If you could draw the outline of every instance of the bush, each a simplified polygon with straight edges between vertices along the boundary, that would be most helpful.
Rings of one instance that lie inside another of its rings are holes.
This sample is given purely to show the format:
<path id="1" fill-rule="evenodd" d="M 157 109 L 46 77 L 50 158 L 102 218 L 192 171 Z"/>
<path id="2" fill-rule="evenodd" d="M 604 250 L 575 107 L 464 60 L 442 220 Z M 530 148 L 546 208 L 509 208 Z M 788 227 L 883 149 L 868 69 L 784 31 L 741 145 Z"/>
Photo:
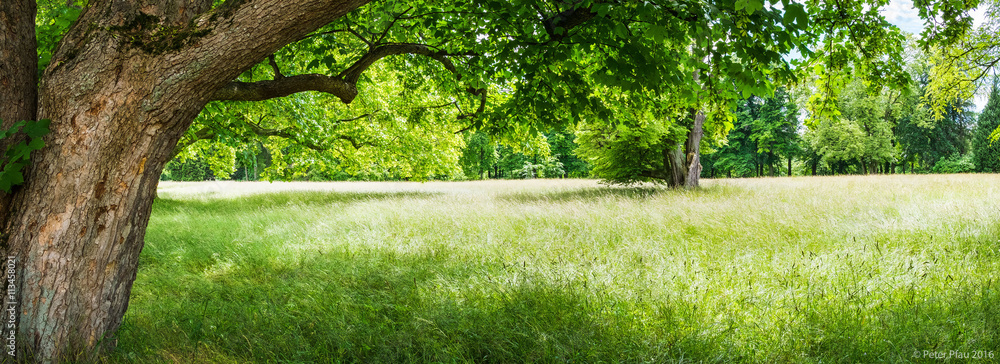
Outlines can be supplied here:
<path id="1" fill-rule="evenodd" d="M 973 154 L 968 152 L 966 155 L 960 155 L 956 154 L 949 157 L 940 159 L 934 166 L 931 171 L 934 173 L 969 173 L 975 171 L 975 165 L 973 162 Z"/>

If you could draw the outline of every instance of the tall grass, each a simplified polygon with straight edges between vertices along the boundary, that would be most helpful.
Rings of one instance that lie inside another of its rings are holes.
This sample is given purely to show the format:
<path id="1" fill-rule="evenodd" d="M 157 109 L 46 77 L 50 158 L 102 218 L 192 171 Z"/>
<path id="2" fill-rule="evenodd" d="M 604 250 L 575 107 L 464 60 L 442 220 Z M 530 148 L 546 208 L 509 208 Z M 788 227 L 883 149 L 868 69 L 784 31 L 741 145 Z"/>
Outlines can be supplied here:
<path id="1" fill-rule="evenodd" d="M 111 362 L 497 362 L 805 362 L 929 362 L 937 352 L 985 355 L 983 362 L 1000 361 L 1000 178 L 994 175 L 793 178 L 707 181 L 700 191 L 679 191 L 656 188 L 605 188 L 584 180 L 440 183 L 218 184 L 163 184 L 153 213 L 130 305 Z"/>

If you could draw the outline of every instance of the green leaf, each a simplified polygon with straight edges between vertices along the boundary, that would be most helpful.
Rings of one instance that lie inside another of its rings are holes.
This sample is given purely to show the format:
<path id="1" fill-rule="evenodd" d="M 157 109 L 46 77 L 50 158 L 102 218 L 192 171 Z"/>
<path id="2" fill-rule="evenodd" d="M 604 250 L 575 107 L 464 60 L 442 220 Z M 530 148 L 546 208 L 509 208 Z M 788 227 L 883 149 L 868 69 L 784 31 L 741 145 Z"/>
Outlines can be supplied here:
<path id="1" fill-rule="evenodd" d="M 323 57 L 321 62 L 326 66 L 331 69 L 333 69 L 336 62 L 335 58 L 331 55 L 325 55 L 327 56 Z"/>
<path id="2" fill-rule="evenodd" d="M 24 124 L 23 132 L 31 138 L 40 138 L 50 132 L 49 127 L 51 120 L 46 119 L 35 122 L 29 122 Z"/>
<path id="3" fill-rule="evenodd" d="M 0 190 L 2 190 L 9 193 L 14 185 L 18 185 L 24 182 L 21 170 L 24 164 L 18 163 L 9 163 L 4 167 L 3 171 L 0 171 Z"/>
<path id="4" fill-rule="evenodd" d="M 789 5 L 786 9 L 786 16 L 790 15 L 789 14 L 795 18 L 795 22 L 798 29 L 806 29 L 809 25 L 809 18 L 807 13 L 802 5 L 797 3 L 794 3 Z"/>
<path id="5" fill-rule="evenodd" d="M 43 120 L 39 121 L 19 121 L 13 124 L 12 127 L 5 130 L 0 130 L 0 138 L 7 138 L 12 136 L 20 130 L 29 137 L 30 141 L 22 141 L 16 144 L 9 146 L 3 153 L 5 157 L 3 168 L 0 172 L 0 189 L 6 192 L 10 192 L 12 186 L 23 183 L 23 176 L 21 172 L 29 158 L 31 152 L 40 149 L 44 147 L 44 142 L 41 137 L 49 133 L 50 120 Z"/>
<path id="6" fill-rule="evenodd" d="M 628 34 L 628 30 L 626 26 L 624 24 L 620 23 L 616 23 L 613 30 L 615 36 L 619 38 L 627 38 Z"/>
<path id="7" fill-rule="evenodd" d="M 599 17 L 604 17 L 609 13 L 611 9 L 611 5 L 604 3 L 599 4 L 595 5 L 595 9 Z"/>
<path id="8" fill-rule="evenodd" d="M 651 37 L 652 37 L 655 42 L 660 43 L 664 42 L 668 35 L 667 29 L 665 27 L 658 25 L 652 25 L 647 29 L 646 34 Z"/>
<path id="9" fill-rule="evenodd" d="M 39 150 L 43 148 L 45 144 L 43 140 L 40 138 L 35 138 L 30 141 L 26 147 L 30 150 Z"/>

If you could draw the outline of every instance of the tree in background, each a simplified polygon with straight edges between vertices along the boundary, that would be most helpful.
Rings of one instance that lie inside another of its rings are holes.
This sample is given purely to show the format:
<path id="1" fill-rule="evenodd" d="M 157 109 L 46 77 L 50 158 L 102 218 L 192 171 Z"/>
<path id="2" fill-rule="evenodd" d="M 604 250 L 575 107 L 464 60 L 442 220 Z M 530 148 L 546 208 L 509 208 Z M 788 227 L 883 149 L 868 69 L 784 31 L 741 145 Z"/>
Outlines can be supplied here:
<path id="1" fill-rule="evenodd" d="M 705 157 L 708 166 L 709 176 L 742 177 L 752 177 L 759 176 L 759 159 L 757 145 L 751 136 L 753 132 L 753 122 L 755 115 L 755 108 L 752 100 L 757 97 L 751 97 L 738 107 L 733 129 L 729 131 L 723 145 L 713 150 L 709 150 Z"/>
<path id="2" fill-rule="evenodd" d="M 479 179 L 498 178 L 498 174 L 495 169 L 500 157 L 498 150 L 498 146 L 489 135 L 483 132 L 466 132 L 464 138 L 465 144 L 460 162 L 466 178 L 475 180 Z"/>
<path id="3" fill-rule="evenodd" d="M 934 120 L 927 108 L 919 106 L 913 108 L 913 112 L 903 115 L 900 119 L 896 132 L 899 143 L 901 172 L 922 172 L 951 173 L 968 171 L 954 163 L 971 158 L 970 142 L 974 125 L 975 117 L 971 109 L 973 105 L 970 101 L 955 101 L 962 106 L 948 106 L 943 118 Z M 940 163 L 942 167 L 935 167 Z M 945 169 L 945 165 L 951 166 Z"/>
<path id="4" fill-rule="evenodd" d="M 715 172 L 729 176 L 776 176 L 782 168 L 782 162 L 787 162 L 784 170 L 786 175 L 791 175 L 792 160 L 801 153 L 801 139 L 798 130 L 801 123 L 798 119 L 798 107 L 790 99 L 786 90 L 782 87 L 777 89 L 772 97 L 763 98 L 752 96 L 738 106 L 733 130 L 729 132 L 725 144 L 712 154 L 712 168 Z"/>
<path id="5" fill-rule="evenodd" d="M 564 172 L 561 177 L 574 178 L 582 178 L 589 177 L 590 173 L 590 166 L 576 155 L 575 150 L 579 147 L 575 142 L 576 137 L 574 133 L 569 131 L 554 131 L 546 134 L 551 153 L 563 167 Z M 557 177 L 557 176 L 548 174 L 546 176 Z"/>
<path id="6" fill-rule="evenodd" d="M 842 95 L 840 108 L 842 115 L 842 120 L 851 122 L 853 129 L 859 131 L 859 138 L 854 139 L 857 144 L 858 152 L 856 156 L 859 167 L 859 172 L 863 174 L 876 173 L 889 173 L 889 168 L 883 168 L 887 165 L 894 165 L 898 158 L 895 146 L 897 142 L 893 131 L 898 123 L 901 95 L 909 92 L 908 87 L 900 90 L 884 89 L 874 94 L 867 92 L 872 88 L 863 86 L 861 82 L 856 81 L 850 83 L 848 88 Z"/>
<path id="7" fill-rule="evenodd" d="M 573 136 L 570 132 L 553 130 L 533 138 L 522 138 L 521 142 L 492 137 L 482 131 L 465 134 L 466 143 L 460 163 L 467 179 L 501 178 L 544 178 L 587 177 L 589 166 L 572 154 L 577 147 L 573 140 Z"/>
<path id="8" fill-rule="evenodd" d="M 1000 145 L 992 135 L 997 135 L 995 131 L 1000 127 L 1000 85 L 994 80 L 987 104 L 982 112 L 979 116 L 973 139 L 972 146 L 976 171 L 996 173 L 1000 171 Z"/>
<path id="9" fill-rule="evenodd" d="M 950 101 L 941 117 L 935 117 L 933 107 L 926 102 L 933 81 L 931 73 L 935 66 L 935 59 L 917 45 L 918 41 L 911 37 L 908 42 L 906 67 L 914 82 L 910 87 L 908 92 L 899 94 L 896 113 L 898 122 L 895 132 L 899 157 L 899 172 L 922 173 L 945 173 L 968 172 L 971 164 L 971 155 L 969 145 L 975 117 L 971 100 L 965 99 L 957 99 Z"/>
<path id="10" fill-rule="evenodd" d="M 787 163 L 786 175 L 792 175 L 792 159 L 800 153 L 800 141 L 799 128 L 801 124 L 798 117 L 798 106 L 791 101 L 787 92 L 784 88 L 778 88 L 773 96 L 766 99 L 760 110 L 760 117 L 754 121 L 756 132 L 753 137 L 757 142 L 758 152 L 766 156 L 765 163 L 768 167 L 769 175 L 773 176 L 777 175 L 778 164 L 783 160 Z"/>
<path id="11" fill-rule="evenodd" d="M 579 146 L 576 150 L 576 154 L 590 165 L 593 175 L 610 182 L 627 185 L 647 181 L 656 181 L 674 186 L 684 186 L 685 165 L 683 155 L 676 152 L 687 136 L 689 130 L 664 118 L 658 118 L 649 116 L 632 123 L 582 123 L 578 128 L 576 141 Z"/>
<path id="12" fill-rule="evenodd" d="M 810 148 L 815 151 L 820 157 L 821 162 L 829 167 L 832 173 L 837 174 L 856 173 L 860 172 L 860 168 L 854 169 L 860 161 L 865 143 L 863 141 L 865 136 L 857 123 L 845 118 L 837 118 L 816 124 L 805 136 L 805 140 L 810 144 Z"/>
<path id="13" fill-rule="evenodd" d="M 943 118 L 934 120 L 931 110 L 924 106 L 922 100 L 931 77 L 929 71 L 933 64 L 911 35 L 903 52 L 903 65 L 910 81 L 902 87 L 893 88 L 885 87 L 880 83 L 870 83 L 847 74 L 831 75 L 826 82 L 817 85 L 832 88 L 837 96 L 836 103 L 827 103 L 828 111 L 817 110 L 817 101 L 828 100 L 817 89 L 807 105 L 811 114 L 807 121 L 809 129 L 805 136 L 809 143 L 807 149 L 812 171 L 832 173 L 895 173 L 898 165 L 901 172 L 916 170 L 930 172 L 937 162 L 947 158 L 951 163 L 966 157 L 968 129 L 972 119 L 967 107 L 955 109 Z M 969 105 L 968 101 L 955 101 L 956 105 Z M 954 170 L 958 165 L 952 165 L 948 170 Z"/>

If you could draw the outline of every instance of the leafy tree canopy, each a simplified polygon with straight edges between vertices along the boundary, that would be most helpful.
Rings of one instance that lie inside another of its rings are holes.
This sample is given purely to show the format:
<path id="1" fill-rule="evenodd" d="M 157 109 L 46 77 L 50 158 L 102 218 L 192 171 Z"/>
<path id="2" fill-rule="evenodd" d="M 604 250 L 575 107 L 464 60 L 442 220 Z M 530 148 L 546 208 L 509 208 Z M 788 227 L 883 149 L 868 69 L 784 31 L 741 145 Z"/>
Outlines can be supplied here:
<path id="1" fill-rule="evenodd" d="M 870 92 L 884 85 L 901 89 L 909 80 L 902 66 L 903 36 L 878 13 L 885 1 L 726 1 L 628 2 L 537 0 L 458 2 L 434 0 L 417 2 L 375 1 L 287 46 L 242 75 L 236 84 L 246 89 L 229 89 L 207 107 L 182 139 L 175 154 L 181 160 L 202 157 L 217 176 L 230 176 L 242 155 L 268 153 L 273 161 L 261 176 L 271 179 L 301 178 L 307 174 L 344 172 L 383 178 L 429 178 L 460 174 L 458 149 L 467 144 L 459 132 L 480 129 L 512 145 L 541 136 L 541 131 L 578 123 L 582 143 L 621 140 L 621 135 L 646 142 L 629 141 L 620 148 L 653 146 L 655 156 L 685 141 L 691 128 L 693 109 L 706 111 L 706 147 L 722 142 L 733 126 L 737 101 L 754 95 L 770 97 L 778 85 L 796 82 L 811 74 L 818 90 L 810 102 L 813 117 L 838 116 L 840 93 L 856 75 Z M 977 1 L 958 4 L 924 1 L 917 4 L 923 16 L 934 20 L 925 35 L 927 46 L 958 44 L 973 32 L 967 11 L 980 5 Z M 38 26 L 40 70 L 44 68 L 62 34 L 80 14 L 81 2 L 40 1 Z M 607 177 L 599 166 L 629 166 L 614 158 L 600 163 L 602 153 L 591 145 L 588 155 L 597 175 Z M 773 134 L 758 135 L 761 150 L 771 152 Z M 622 180 L 650 180 L 637 168 Z M 651 168 L 666 168 L 662 161 L 638 163 Z M 793 51 L 802 55 L 801 59 L 788 57 Z"/>

